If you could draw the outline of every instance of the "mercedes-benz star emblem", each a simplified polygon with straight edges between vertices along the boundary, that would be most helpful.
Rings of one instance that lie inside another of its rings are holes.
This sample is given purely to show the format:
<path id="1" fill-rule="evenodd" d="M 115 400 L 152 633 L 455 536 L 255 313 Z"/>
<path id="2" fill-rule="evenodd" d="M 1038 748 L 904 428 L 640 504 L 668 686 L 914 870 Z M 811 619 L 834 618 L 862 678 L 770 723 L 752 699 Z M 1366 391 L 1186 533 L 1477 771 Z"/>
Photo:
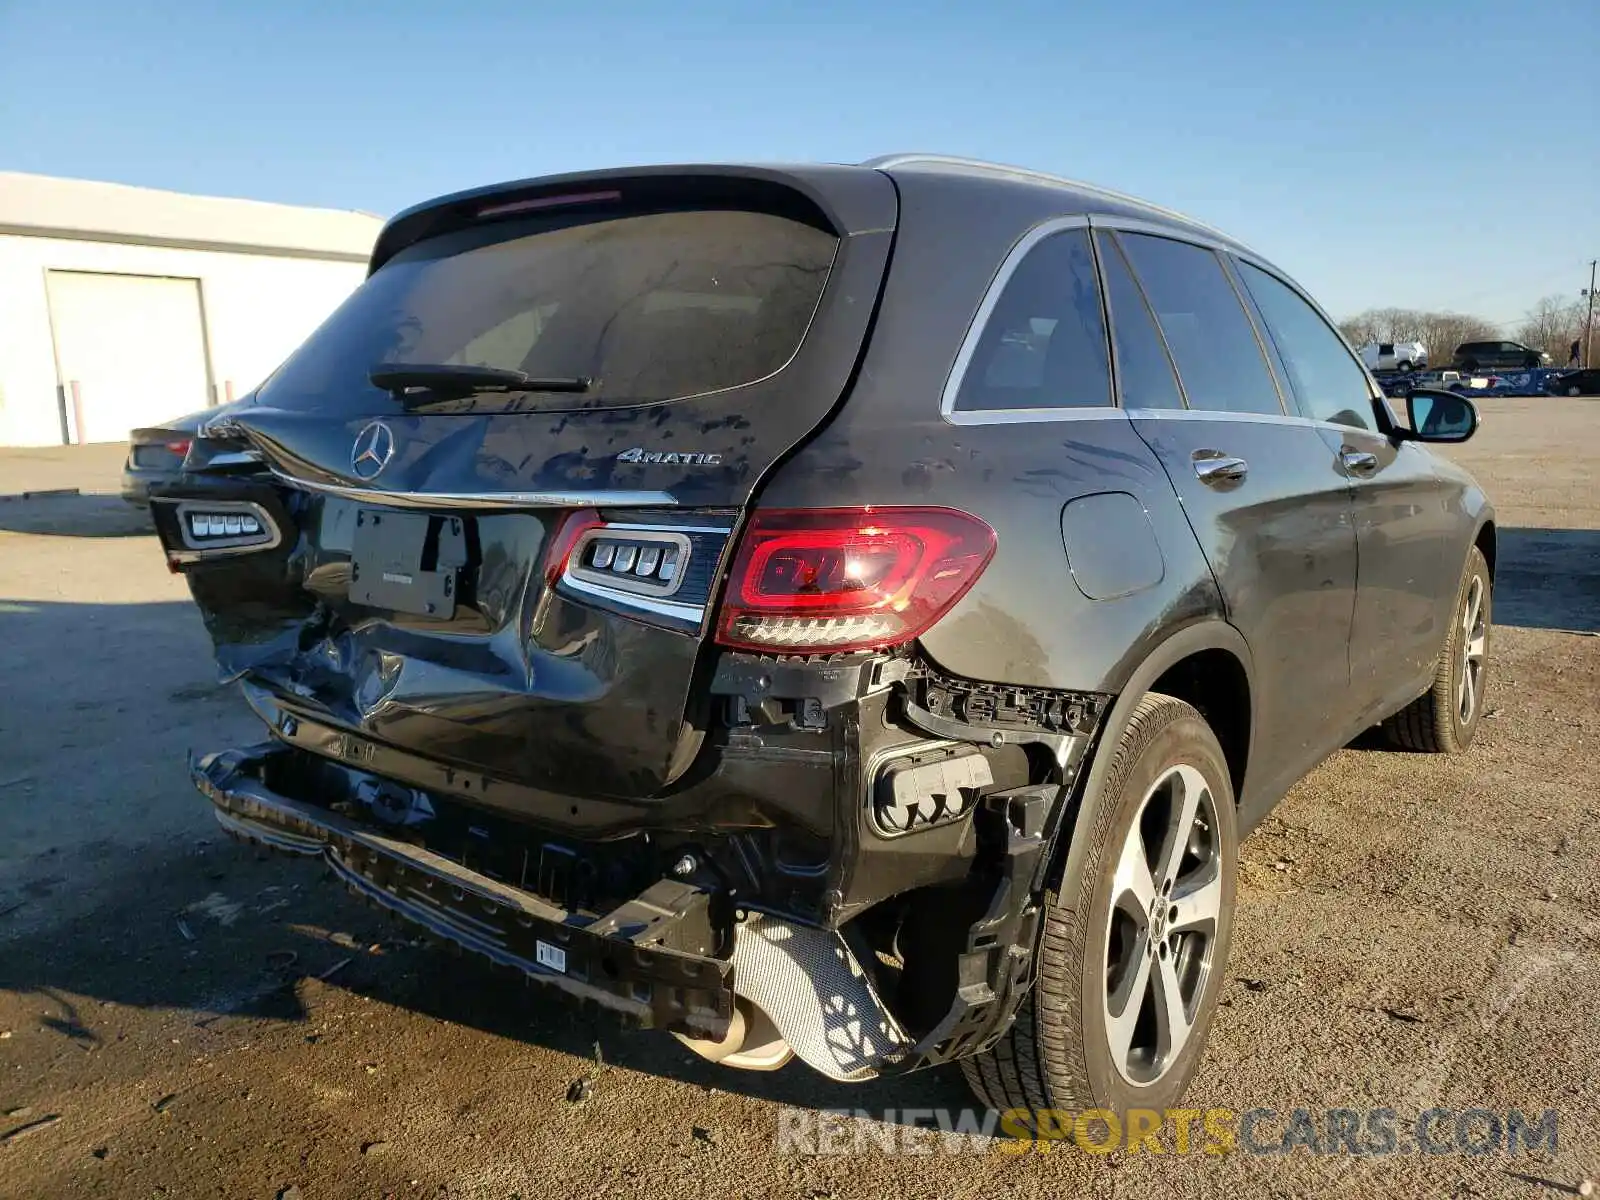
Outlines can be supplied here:
<path id="1" fill-rule="evenodd" d="M 372 480 L 385 468 L 394 453 L 395 443 L 393 432 L 387 424 L 379 419 L 366 425 L 356 437 L 351 453 L 351 467 L 355 475 L 364 480 Z"/>

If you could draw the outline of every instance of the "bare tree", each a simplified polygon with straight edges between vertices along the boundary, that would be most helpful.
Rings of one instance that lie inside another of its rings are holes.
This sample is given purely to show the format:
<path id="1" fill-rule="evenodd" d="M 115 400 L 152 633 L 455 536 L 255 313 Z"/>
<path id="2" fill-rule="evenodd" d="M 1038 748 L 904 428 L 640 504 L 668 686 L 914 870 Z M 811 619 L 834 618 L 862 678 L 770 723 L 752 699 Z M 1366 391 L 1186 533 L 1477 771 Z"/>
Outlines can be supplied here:
<path id="1" fill-rule="evenodd" d="M 1549 354 L 1554 363 L 1561 366 L 1568 361 L 1571 342 L 1582 340 L 1586 315 L 1586 306 L 1583 300 L 1568 301 L 1557 295 L 1543 297 L 1527 314 L 1515 335 L 1518 340 L 1531 347 Z"/>
<path id="2" fill-rule="evenodd" d="M 1376 336 L 1375 327 L 1365 314 L 1339 321 L 1337 327 L 1352 347 L 1359 347 L 1370 342 L 1379 340 Z"/>
<path id="3" fill-rule="evenodd" d="M 1354 346 L 1371 342 L 1421 342 L 1427 349 L 1431 363 L 1446 365 L 1457 346 L 1464 342 L 1500 337 L 1500 331 L 1494 324 L 1479 317 L 1445 311 L 1427 311 L 1390 307 L 1367 310 L 1340 323 L 1340 329 Z"/>

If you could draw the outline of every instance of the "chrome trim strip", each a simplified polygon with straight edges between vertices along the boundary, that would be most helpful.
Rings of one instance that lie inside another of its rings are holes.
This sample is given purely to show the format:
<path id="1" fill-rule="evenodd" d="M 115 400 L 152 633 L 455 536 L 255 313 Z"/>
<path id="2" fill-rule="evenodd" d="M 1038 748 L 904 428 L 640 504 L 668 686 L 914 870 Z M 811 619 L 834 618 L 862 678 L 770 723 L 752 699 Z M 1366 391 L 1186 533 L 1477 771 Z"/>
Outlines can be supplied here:
<path id="1" fill-rule="evenodd" d="M 1143 420 L 1160 419 L 1225 422 L 1260 423 L 1294 425 L 1311 425 L 1316 423 L 1302 416 L 1276 413 L 1237 412 L 1228 410 L 1131 408 L 1125 410 L 1130 418 Z"/>
<path id="2" fill-rule="evenodd" d="M 1173 420 L 1252 423 L 1300 426 L 1327 430 L 1342 434 L 1362 434 L 1368 436 L 1383 436 L 1380 431 L 1296 415 L 1188 409 L 1184 410 L 1135 408 L 1123 410 L 1131 420 Z"/>
<path id="3" fill-rule="evenodd" d="M 989 320 L 1005 287 L 1028 253 L 1045 238 L 1068 229 L 1088 228 L 1089 220 L 1085 215 L 1049 219 L 1033 227 L 1016 242 L 1003 260 L 990 283 L 964 337 L 941 396 L 941 415 L 950 424 L 963 425 L 1047 421 L 1061 419 L 1061 414 L 1094 413 L 1103 417 L 1120 415 L 1108 405 L 1082 409 L 1073 408 L 1010 410 L 982 410 L 958 411 L 955 406 L 962 382 Z"/>
<path id="4" fill-rule="evenodd" d="M 569 574 L 563 574 L 561 583 L 579 593 L 597 597 L 659 615 L 698 624 L 704 620 L 706 607 L 658 599 L 603 586 Z"/>
<path id="5" fill-rule="evenodd" d="M 733 531 L 731 526 L 685 525 L 662 523 L 608 522 L 606 528 L 614 530 L 692 534 L 696 533 L 729 535 Z"/>
<path id="6" fill-rule="evenodd" d="M 1090 408 L 1055 408 L 954 411 L 943 414 L 946 422 L 959 426 L 1085 420 L 1111 420 L 1126 419 L 1125 410 L 1107 406 Z"/>
<path id="7" fill-rule="evenodd" d="M 670 493 L 662 491 L 620 491 L 524 492 L 520 491 L 463 493 L 400 492 L 314 482 L 293 476 L 274 467 L 271 472 L 283 483 L 304 490 L 377 505 L 404 508 L 480 509 L 674 507 L 679 503 Z"/>

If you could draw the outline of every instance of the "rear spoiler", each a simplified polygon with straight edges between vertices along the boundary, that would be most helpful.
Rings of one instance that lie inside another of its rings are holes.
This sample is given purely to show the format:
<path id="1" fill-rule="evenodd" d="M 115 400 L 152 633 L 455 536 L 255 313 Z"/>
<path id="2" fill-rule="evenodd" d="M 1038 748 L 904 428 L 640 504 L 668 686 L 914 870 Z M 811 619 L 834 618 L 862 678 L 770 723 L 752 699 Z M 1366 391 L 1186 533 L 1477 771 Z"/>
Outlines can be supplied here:
<path id="1" fill-rule="evenodd" d="M 419 241 L 487 221 L 524 219 L 545 211 L 593 210 L 692 207 L 727 207 L 779 212 L 829 229 L 840 237 L 895 229 L 898 202 L 892 188 L 884 188 L 885 176 L 874 169 L 852 166 L 678 165 L 616 169 L 548 176 L 492 185 L 439 197 L 399 213 L 381 230 L 369 262 L 369 274 L 379 269 L 399 252 Z"/>

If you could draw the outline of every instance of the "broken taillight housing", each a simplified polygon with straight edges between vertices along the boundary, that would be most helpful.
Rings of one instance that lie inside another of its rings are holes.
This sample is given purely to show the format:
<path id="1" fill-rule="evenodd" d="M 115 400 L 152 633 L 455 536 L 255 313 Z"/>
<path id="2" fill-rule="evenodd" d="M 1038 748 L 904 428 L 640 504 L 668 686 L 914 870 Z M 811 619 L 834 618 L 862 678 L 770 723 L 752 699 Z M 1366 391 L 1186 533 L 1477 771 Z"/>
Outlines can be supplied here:
<path id="1" fill-rule="evenodd" d="M 970 514 L 943 507 L 881 507 L 757 511 L 743 533 L 718 619 L 717 642 L 733 648 L 800 654 L 883 648 L 907 642 L 930 628 L 970 588 L 993 555 L 997 539 L 990 526 Z"/>
<path id="2" fill-rule="evenodd" d="M 565 570 L 574 550 L 585 533 L 603 526 L 599 513 L 593 510 L 578 510 L 568 514 L 547 545 L 544 565 L 546 585 L 553 588 Z"/>

